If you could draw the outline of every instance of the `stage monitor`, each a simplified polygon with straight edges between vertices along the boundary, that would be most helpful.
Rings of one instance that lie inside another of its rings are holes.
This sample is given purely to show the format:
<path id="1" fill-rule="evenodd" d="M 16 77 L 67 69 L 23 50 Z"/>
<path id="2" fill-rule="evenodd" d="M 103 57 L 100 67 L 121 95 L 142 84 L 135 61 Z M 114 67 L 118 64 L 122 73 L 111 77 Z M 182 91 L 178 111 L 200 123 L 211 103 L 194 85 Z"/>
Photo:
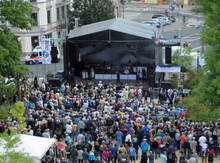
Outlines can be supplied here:
<path id="1" fill-rule="evenodd" d="M 49 77 L 48 82 L 51 87 L 60 87 L 61 85 L 61 80 L 58 78 L 50 78 Z"/>

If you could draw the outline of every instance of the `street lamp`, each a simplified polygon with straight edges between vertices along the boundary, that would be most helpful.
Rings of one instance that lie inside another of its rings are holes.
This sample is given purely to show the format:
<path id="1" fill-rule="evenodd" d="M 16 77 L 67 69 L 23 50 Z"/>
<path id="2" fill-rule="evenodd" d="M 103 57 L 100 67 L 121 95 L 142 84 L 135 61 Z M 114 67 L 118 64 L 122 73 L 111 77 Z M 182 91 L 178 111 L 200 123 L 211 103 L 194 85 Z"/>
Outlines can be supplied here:
<path id="1" fill-rule="evenodd" d="M 64 34 L 65 36 L 63 44 L 63 51 L 64 49 L 63 53 L 64 61 L 63 59 L 64 65 L 64 78 L 68 80 L 69 76 L 69 65 L 68 58 L 67 54 L 68 56 L 67 52 L 68 46 L 67 48 L 68 44 L 67 46 L 68 42 L 68 0 L 66 0 L 66 4 L 65 19 L 65 34 Z"/>
<path id="2" fill-rule="evenodd" d="M 121 2 L 122 7 L 123 11 L 122 10 L 123 13 L 122 14 L 124 19 L 124 4 L 125 4 L 124 0 L 120 0 Z"/>
<path id="3" fill-rule="evenodd" d="M 200 51 L 197 51 L 197 75 L 199 72 L 199 57 Z"/>

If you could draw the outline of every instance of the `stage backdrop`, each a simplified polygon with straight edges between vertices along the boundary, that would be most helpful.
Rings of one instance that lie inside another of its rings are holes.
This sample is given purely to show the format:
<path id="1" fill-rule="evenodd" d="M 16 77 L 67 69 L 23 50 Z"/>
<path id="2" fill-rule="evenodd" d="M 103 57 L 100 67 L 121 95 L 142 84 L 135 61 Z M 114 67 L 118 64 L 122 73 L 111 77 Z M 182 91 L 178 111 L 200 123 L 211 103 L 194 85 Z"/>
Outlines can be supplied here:
<path id="1" fill-rule="evenodd" d="M 104 62 L 104 61 L 108 64 L 112 64 L 112 66 L 119 66 L 119 65 L 128 63 L 130 59 L 134 65 L 145 65 L 154 64 L 155 62 L 155 53 L 153 41 L 152 43 L 136 45 L 135 44 L 131 45 L 127 44 L 102 44 L 83 46 L 85 47 L 80 48 L 80 60 L 81 60 L 86 64 L 100 64 Z"/>

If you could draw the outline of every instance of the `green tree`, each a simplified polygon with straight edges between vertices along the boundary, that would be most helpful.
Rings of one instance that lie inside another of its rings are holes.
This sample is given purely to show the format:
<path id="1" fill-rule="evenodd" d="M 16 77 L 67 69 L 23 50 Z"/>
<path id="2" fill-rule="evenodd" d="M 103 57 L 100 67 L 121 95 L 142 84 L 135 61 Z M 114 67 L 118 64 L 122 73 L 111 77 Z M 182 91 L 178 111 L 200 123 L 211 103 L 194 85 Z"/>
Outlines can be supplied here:
<path id="1" fill-rule="evenodd" d="M 188 107 L 189 111 L 189 117 L 195 120 L 217 120 L 217 116 L 219 116 L 220 106 L 220 24 L 219 26 L 220 19 L 219 14 L 220 16 L 220 1 L 216 0 L 208 0 L 210 1 L 202 0 L 196 0 L 200 5 L 202 14 L 203 13 L 205 21 L 202 31 L 202 38 L 208 46 L 204 55 L 205 61 L 205 65 L 195 79 L 196 82 L 192 91 L 192 95 L 183 100 L 182 103 L 184 106 Z"/>
<path id="2" fill-rule="evenodd" d="M 25 119 L 25 115 L 26 111 L 24 105 L 24 103 L 20 101 L 15 103 L 15 108 L 14 106 L 11 110 L 10 108 L 10 113 L 13 117 L 13 118 L 18 120 L 19 123 L 18 128 L 20 130 L 24 129 L 26 126 Z"/>
<path id="3" fill-rule="evenodd" d="M 179 49 L 175 51 L 173 55 L 172 56 L 172 64 L 175 65 L 180 65 L 189 71 L 193 70 L 192 69 L 192 66 L 193 56 L 190 55 L 191 51 L 191 48 L 187 47 L 182 48 L 184 49 L 179 50 Z"/>
<path id="4" fill-rule="evenodd" d="M 2 133 L 4 134 L 0 134 L 0 146 L 3 147 L 3 148 L 0 154 L 0 163 L 7 163 L 5 162 L 12 163 L 32 163 L 33 161 L 32 157 L 31 159 L 28 154 L 20 151 L 16 151 L 16 149 L 19 145 L 20 144 L 20 140 L 19 135 L 15 135 L 11 136 L 8 135 L 7 132 Z"/>
<path id="5" fill-rule="evenodd" d="M 0 96 L 1 98 L 4 94 L 6 96 L 10 104 L 13 100 L 13 95 L 15 94 L 16 90 L 16 86 L 13 80 L 9 80 L 8 78 L 8 82 L 5 77 L 0 76 Z M 2 99 L 0 99 L 0 104 L 2 104 L 2 100 L 1 102 Z"/>
<path id="6" fill-rule="evenodd" d="M 0 105 L 0 114 L 1 112 L 0 117 L 1 120 L 5 120 L 10 116 L 10 112 L 9 114 L 11 108 L 14 106 L 8 105 Z"/>
<path id="7" fill-rule="evenodd" d="M 0 163 L 6 163 L 4 162 L 15 163 L 31 163 L 33 162 L 32 158 L 30 158 L 28 154 L 21 151 L 17 151 L 16 149 L 19 145 L 21 142 L 19 135 L 19 131 L 23 129 L 26 125 L 25 120 L 25 112 L 24 103 L 22 102 L 17 102 L 16 104 L 12 106 L 8 105 L 7 108 L 11 111 L 8 111 L 7 115 L 10 115 L 10 117 L 17 120 L 18 124 L 17 128 L 12 127 L 8 122 L 9 128 L 5 130 L 7 131 L 0 133 L 0 147 L 4 147 L 1 149 L 0 150 Z M 8 133 L 9 129 L 10 131 L 10 136 Z"/>
<path id="8" fill-rule="evenodd" d="M 70 25 L 70 29 L 74 28 L 74 24 L 75 18 L 80 18 L 80 24 L 83 25 L 89 24 L 93 23 L 110 19 L 114 18 L 114 6 L 112 0 L 74 0 L 72 6 L 72 8 L 69 15 Z"/>
<path id="9" fill-rule="evenodd" d="M 220 19 L 220 1 L 214 0 L 208 0 L 210 1 L 202 0 L 198 0 L 198 2 L 201 6 L 201 9 L 203 13 L 205 19 L 205 23 L 204 26 L 202 30 L 202 37 L 208 46 L 208 49 L 206 50 L 205 57 L 205 63 L 204 72 L 200 79 L 199 88 L 194 91 L 195 95 L 199 97 L 199 102 L 206 105 L 209 109 L 215 109 L 219 107 L 220 105 L 220 23 L 219 25 Z"/>
<path id="10" fill-rule="evenodd" d="M 25 74 L 27 72 L 27 68 L 25 68 L 22 64 L 20 60 L 21 50 L 21 46 L 16 37 L 11 33 L 10 29 L 11 27 L 23 29 L 31 29 L 31 24 L 33 23 L 33 19 L 31 17 L 32 12 L 32 8 L 30 3 L 23 0 L 18 0 L 14 1 L 8 0 L 1 0 L 0 3 L 0 20 L 1 24 L 0 29 L 0 75 L 4 77 L 12 78 L 16 78 L 19 73 L 19 77 L 22 78 Z M 9 23 L 11 25 L 6 25 Z"/>

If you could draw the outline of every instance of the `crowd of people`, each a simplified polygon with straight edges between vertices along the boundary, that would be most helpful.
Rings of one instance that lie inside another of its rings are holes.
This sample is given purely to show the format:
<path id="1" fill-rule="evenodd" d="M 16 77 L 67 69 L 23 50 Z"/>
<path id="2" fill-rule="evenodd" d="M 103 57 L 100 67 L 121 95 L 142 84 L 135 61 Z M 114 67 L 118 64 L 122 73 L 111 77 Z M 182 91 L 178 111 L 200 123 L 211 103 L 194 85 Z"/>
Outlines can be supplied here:
<path id="1" fill-rule="evenodd" d="M 24 100 L 24 105 L 27 111 L 26 123 L 27 127 L 22 132 L 30 135 L 56 139 L 55 143 L 47 153 L 42 162 L 49 163 L 65 163 L 69 162 L 74 163 L 109 163 L 113 162 L 124 163 L 153 163 L 160 158 L 161 163 L 197 163 L 200 156 L 202 159 L 202 163 L 213 162 L 214 158 L 218 156 L 220 149 L 220 124 L 212 122 L 195 122 L 187 120 L 187 109 L 173 106 L 176 95 L 181 96 L 181 91 L 175 90 L 161 90 L 160 95 L 159 102 L 155 102 L 151 94 L 151 90 L 144 90 L 142 86 L 122 84 L 118 85 L 109 83 L 105 84 L 101 82 L 96 83 L 91 81 L 84 82 L 80 81 L 72 83 L 63 83 L 60 88 L 50 88 L 46 82 L 39 85 L 36 83 L 30 88 L 30 92 Z M 0 132 L 3 132 L 10 119 L 0 122 Z M 16 120 L 11 120 L 11 125 L 16 128 L 17 125 Z"/>

